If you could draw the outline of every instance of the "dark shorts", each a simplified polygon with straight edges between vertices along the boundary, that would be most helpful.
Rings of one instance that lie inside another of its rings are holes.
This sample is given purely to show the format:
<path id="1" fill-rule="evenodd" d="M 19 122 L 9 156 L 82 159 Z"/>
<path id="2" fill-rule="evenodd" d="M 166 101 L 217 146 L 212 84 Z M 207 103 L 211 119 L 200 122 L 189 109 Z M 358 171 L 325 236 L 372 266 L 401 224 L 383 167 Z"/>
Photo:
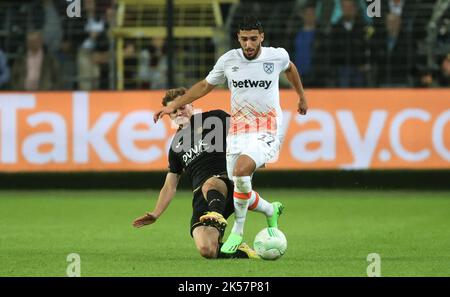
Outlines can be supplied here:
<path id="1" fill-rule="evenodd" d="M 199 220 L 202 215 L 209 211 L 207 202 L 203 195 L 203 194 L 200 188 L 194 195 L 192 203 L 193 212 L 191 220 L 191 226 L 190 233 L 193 237 L 193 230 L 197 227 L 202 225 Z M 232 181 L 227 178 L 223 177 L 217 177 L 224 181 L 227 187 L 227 194 L 224 213 L 222 214 L 226 220 L 230 215 L 234 213 L 234 206 L 233 197 L 234 185 Z M 220 234 L 220 238 L 222 238 L 224 234 L 224 230 L 219 230 L 218 228 Z"/>

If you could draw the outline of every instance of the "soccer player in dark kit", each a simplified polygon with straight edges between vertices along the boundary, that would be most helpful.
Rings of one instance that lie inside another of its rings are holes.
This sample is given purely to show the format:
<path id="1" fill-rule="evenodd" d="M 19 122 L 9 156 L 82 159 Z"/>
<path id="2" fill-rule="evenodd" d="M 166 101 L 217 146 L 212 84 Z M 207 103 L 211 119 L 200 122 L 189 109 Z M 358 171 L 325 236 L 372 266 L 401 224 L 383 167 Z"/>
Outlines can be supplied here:
<path id="1" fill-rule="evenodd" d="M 164 185 L 161 190 L 154 210 L 136 219 L 132 225 L 138 228 L 154 223 L 166 209 L 175 195 L 180 176 L 184 171 L 191 181 L 193 192 L 193 212 L 191 220 L 191 234 L 202 257 L 209 258 L 260 258 L 245 242 L 239 246 L 236 253 L 231 255 L 220 252 L 221 242 L 227 223 L 226 219 L 234 212 L 233 195 L 234 186 L 232 181 L 228 179 L 226 167 L 226 138 L 229 125 L 227 125 L 229 117 L 227 113 L 221 110 L 214 110 L 202 113 L 193 114 L 193 108 L 190 103 L 179 108 L 170 114 L 171 119 L 179 128 L 172 141 L 169 151 L 169 168 Z M 256 194 L 256 198 L 251 201 L 249 209 L 264 213 L 268 219 L 277 220 L 280 213 L 273 213 L 268 214 L 261 210 L 258 204 L 267 202 Z M 162 103 L 165 107 L 171 101 L 185 93 L 187 89 L 180 88 L 167 91 Z"/>

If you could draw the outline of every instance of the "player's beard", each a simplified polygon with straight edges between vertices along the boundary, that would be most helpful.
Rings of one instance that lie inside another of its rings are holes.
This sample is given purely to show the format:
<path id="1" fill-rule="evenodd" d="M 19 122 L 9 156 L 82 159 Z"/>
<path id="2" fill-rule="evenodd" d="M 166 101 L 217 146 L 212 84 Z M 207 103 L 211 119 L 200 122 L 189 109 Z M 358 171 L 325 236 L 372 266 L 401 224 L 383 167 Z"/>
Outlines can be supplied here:
<path id="1" fill-rule="evenodd" d="M 252 60 L 258 57 L 259 53 L 261 49 L 261 44 L 260 44 L 255 48 L 254 53 L 254 55 L 250 57 L 249 58 L 246 54 L 246 50 L 244 49 L 242 49 L 245 57 L 248 60 Z"/>

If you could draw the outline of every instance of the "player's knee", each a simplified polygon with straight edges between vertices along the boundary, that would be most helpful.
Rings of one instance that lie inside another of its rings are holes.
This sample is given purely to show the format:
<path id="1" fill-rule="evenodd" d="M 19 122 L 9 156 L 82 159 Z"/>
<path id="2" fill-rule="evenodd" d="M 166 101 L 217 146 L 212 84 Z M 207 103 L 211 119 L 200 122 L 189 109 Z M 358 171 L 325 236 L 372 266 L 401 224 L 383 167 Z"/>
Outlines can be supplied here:
<path id="1" fill-rule="evenodd" d="M 233 176 L 241 177 L 242 176 L 247 176 L 251 175 L 252 171 L 244 166 L 236 166 L 233 173 L 234 173 Z"/>
<path id="2" fill-rule="evenodd" d="M 215 190 L 219 192 L 226 197 L 227 189 L 226 185 L 222 180 L 214 178 L 216 179 L 211 179 L 205 182 L 202 187 L 202 191 L 205 197 L 206 197 L 208 192 L 212 190 Z"/>
<path id="3" fill-rule="evenodd" d="M 214 247 L 210 245 L 203 245 L 199 247 L 199 251 L 201 256 L 208 259 L 212 259 L 217 257 L 217 247 Z"/>
<path id="4" fill-rule="evenodd" d="M 241 155 L 238 160 L 234 168 L 233 172 L 233 176 L 251 176 L 256 168 L 256 165 L 253 159 L 245 155 Z"/>
<path id="5" fill-rule="evenodd" d="M 210 181 L 206 181 L 203 185 L 202 187 L 202 191 L 205 193 L 206 193 L 211 190 L 214 190 L 216 187 L 215 183 Z"/>

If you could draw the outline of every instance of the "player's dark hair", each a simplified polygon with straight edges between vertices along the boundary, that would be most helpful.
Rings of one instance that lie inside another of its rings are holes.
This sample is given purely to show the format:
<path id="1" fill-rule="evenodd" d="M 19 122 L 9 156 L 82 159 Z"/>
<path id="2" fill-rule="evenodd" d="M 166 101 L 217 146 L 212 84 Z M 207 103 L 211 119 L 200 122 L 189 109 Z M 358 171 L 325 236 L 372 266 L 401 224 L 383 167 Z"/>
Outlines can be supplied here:
<path id="1" fill-rule="evenodd" d="M 261 22 L 254 16 L 244 16 L 242 20 L 239 24 L 238 27 L 238 31 L 244 30 L 245 31 L 258 30 L 259 33 L 263 33 L 264 32 L 263 29 Z"/>
<path id="2" fill-rule="evenodd" d="M 185 94 L 187 90 L 187 89 L 183 87 L 179 87 L 181 88 L 171 89 L 167 90 L 165 95 L 162 100 L 162 102 L 163 106 L 167 106 L 168 103 L 172 101 L 177 97 Z"/>

